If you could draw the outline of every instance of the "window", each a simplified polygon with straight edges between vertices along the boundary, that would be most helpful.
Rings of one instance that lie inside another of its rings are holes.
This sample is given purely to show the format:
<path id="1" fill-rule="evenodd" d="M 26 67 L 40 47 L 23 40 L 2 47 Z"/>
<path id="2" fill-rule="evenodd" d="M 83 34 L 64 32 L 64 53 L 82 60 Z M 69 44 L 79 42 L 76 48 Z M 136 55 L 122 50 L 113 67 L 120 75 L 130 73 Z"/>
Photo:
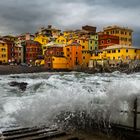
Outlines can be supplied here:
<path id="1" fill-rule="evenodd" d="M 86 48 L 84 47 L 86 46 L 82 46 L 82 49 Z"/>
<path id="2" fill-rule="evenodd" d="M 136 53 L 137 51 L 135 48 L 134 52 Z"/>
<path id="3" fill-rule="evenodd" d="M 116 53 L 116 50 L 112 50 L 112 53 Z"/>
<path id="4" fill-rule="evenodd" d="M 68 49 L 67 47 L 67 51 L 70 51 L 69 47 Z"/>
<path id="5" fill-rule="evenodd" d="M 78 52 L 75 53 L 78 54 Z"/>
<path id="6" fill-rule="evenodd" d="M 107 43 L 110 43 L 112 41 L 109 39 L 108 38 Z"/>
<path id="7" fill-rule="evenodd" d="M 115 60 L 115 57 L 113 57 L 113 60 Z"/>
<path id="8" fill-rule="evenodd" d="M 92 44 L 92 41 L 89 42 Z"/>
<path id="9" fill-rule="evenodd" d="M 92 47 L 90 47 L 90 50 L 92 50 Z"/>
<path id="10" fill-rule="evenodd" d="M 107 53 L 111 53 L 110 49 L 108 52 L 107 50 Z"/>
<path id="11" fill-rule="evenodd" d="M 128 49 L 126 49 L 126 53 L 128 53 Z"/>
<path id="12" fill-rule="evenodd" d="M 118 53 L 120 53 L 120 50 L 118 50 Z"/>
<path id="13" fill-rule="evenodd" d="M 83 56 L 83 59 L 85 59 L 85 56 Z"/>
<path id="14" fill-rule="evenodd" d="M 104 41 L 102 39 L 101 44 L 104 44 Z"/>

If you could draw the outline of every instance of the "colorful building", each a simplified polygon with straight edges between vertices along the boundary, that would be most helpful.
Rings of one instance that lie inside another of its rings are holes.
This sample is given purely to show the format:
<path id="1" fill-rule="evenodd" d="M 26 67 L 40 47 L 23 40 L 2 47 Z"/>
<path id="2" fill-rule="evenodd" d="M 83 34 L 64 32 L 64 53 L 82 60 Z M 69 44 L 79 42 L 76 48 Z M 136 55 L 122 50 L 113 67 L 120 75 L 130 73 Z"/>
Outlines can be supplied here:
<path id="1" fill-rule="evenodd" d="M 24 63 L 30 64 L 33 65 L 35 64 L 35 61 L 39 55 L 42 55 L 42 51 L 41 44 L 38 42 L 30 40 L 26 41 L 22 43 L 23 49 L 23 53 Z"/>
<path id="2" fill-rule="evenodd" d="M 93 51 L 98 49 L 98 34 L 94 34 L 96 35 L 90 35 L 89 42 L 88 48 L 89 46 L 88 50 Z"/>
<path id="3" fill-rule="evenodd" d="M 83 26 L 82 25 L 82 30 L 89 34 L 93 34 L 92 35 L 96 33 L 96 27 L 87 25 Z"/>
<path id="4" fill-rule="evenodd" d="M 114 46 L 110 46 L 100 51 L 93 53 L 92 57 L 90 59 L 90 63 L 91 61 L 95 62 L 99 62 L 101 65 L 101 63 L 103 64 L 104 62 L 108 62 L 108 64 L 111 64 L 116 65 L 120 63 L 130 63 L 130 61 L 136 60 L 140 60 L 140 48 L 136 48 L 131 46 L 119 45 L 112 45 Z"/>
<path id="5" fill-rule="evenodd" d="M 38 32 L 37 31 L 36 35 L 41 34 L 51 38 L 52 36 L 52 38 L 56 38 L 60 35 L 61 31 L 61 30 L 54 28 L 52 28 L 52 25 L 48 25 L 47 29 L 46 27 L 44 27 L 40 28 Z"/>
<path id="6" fill-rule="evenodd" d="M 119 44 L 119 37 L 117 36 L 105 34 L 100 34 L 102 35 L 98 35 L 98 49 L 101 50 L 113 45 L 118 44 Z"/>
<path id="7" fill-rule="evenodd" d="M 25 41 L 32 40 L 33 41 L 35 36 L 34 35 L 29 33 L 24 33 L 26 34 L 22 34 L 18 36 L 17 37 L 17 43 L 20 43 Z"/>
<path id="8" fill-rule="evenodd" d="M 140 59 L 140 48 L 130 47 L 132 46 L 117 45 L 112 45 L 114 46 L 110 46 L 108 47 L 103 50 L 104 56 L 109 60 L 123 60 L 121 61 L 127 60 L 131 60 Z"/>
<path id="9" fill-rule="evenodd" d="M 19 45 L 15 45 L 14 50 L 15 54 L 14 55 L 14 63 L 19 64 L 24 62 L 23 59 L 24 61 L 23 54 L 23 46 Z"/>
<path id="10" fill-rule="evenodd" d="M 116 26 L 110 26 L 103 28 L 104 35 L 105 34 L 117 36 L 119 37 L 119 44 L 122 45 L 132 46 L 132 42 L 133 44 L 132 40 L 132 36 L 133 30 L 128 28 L 118 26 L 114 25 Z"/>
<path id="11" fill-rule="evenodd" d="M 82 63 L 81 67 L 83 68 L 87 68 L 89 64 L 89 61 L 92 55 L 92 51 L 82 51 Z"/>
<path id="12" fill-rule="evenodd" d="M 62 70 L 67 70 L 68 69 L 68 65 L 67 58 L 63 56 L 52 56 L 52 62 L 53 60 L 52 65 L 52 69 L 58 70 L 62 69 L 60 70 L 64 69 Z"/>
<path id="13" fill-rule="evenodd" d="M 34 41 L 36 41 L 40 43 L 42 45 L 47 45 L 45 44 L 49 43 L 49 38 L 47 36 L 40 34 L 38 34 L 34 39 Z"/>
<path id="14" fill-rule="evenodd" d="M 77 41 L 82 47 L 82 51 L 88 51 L 89 49 L 89 39 L 87 38 L 79 38 L 81 39 L 77 39 Z"/>
<path id="15" fill-rule="evenodd" d="M 59 44 L 67 44 L 67 38 L 62 35 L 61 35 L 56 39 L 56 43 Z"/>
<path id="16" fill-rule="evenodd" d="M 6 42 L 8 49 L 8 59 L 9 63 L 14 63 L 15 61 L 15 42 L 12 40 L 6 39 L 4 38 L 2 39 L 5 43 Z"/>
<path id="17" fill-rule="evenodd" d="M 51 46 L 46 50 L 44 54 L 45 60 L 45 65 L 47 69 L 50 69 L 57 68 L 58 64 L 58 60 L 60 60 L 55 57 L 63 57 L 64 56 L 63 47 L 63 46 L 58 45 L 54 45 L 52 46 Z M 59 68 L 61 65 L 60 63 Z M 53 63 L 54 61 L 55 63 L 56 64 Z M 55 64 L 56 67 L 54 67 Z M 62 63 L 62 58 L 61 61 Z"/>
<path id="18" fill-rule="evenodd" d="M 71 30 L 66 30 L 68 31 L 63 31 L 63 33 L 64 37 L 73 37 L 75 35 L 75 31 Z"/>
<path id="19" fill-rule="evenodd" d="M 65 47 L 64 48 L 64 55 L 67 59 L 68 67 L 70 69 L 74 69 L 82 65 L 82 47 L 79 43 L 75 42 L 73 42 L 73 43 L 68 45 Z"/>
<path id="20" fill-rule="evenodd" d="M 0 64 L 4 64 L 8 63 L 8 47 L 7 43 L 1 40 L 0 41 Z"/>

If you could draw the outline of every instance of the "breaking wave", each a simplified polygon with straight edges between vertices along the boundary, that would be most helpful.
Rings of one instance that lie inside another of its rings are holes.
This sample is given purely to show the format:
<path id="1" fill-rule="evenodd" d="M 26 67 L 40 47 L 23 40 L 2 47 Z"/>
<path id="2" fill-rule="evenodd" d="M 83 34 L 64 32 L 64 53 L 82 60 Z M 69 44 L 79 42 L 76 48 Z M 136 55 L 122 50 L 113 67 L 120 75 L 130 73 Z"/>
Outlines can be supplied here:
<path id="1" fill-rule="evenodd" d="M 99 124 L 109 125 L 109 123 L 105 124 L 107 122 L 121 122 L 130 123 L 131 118 L 126 115 L 121 116 L 120 110 L 125 110 L 130 111 L 132 108 L 132 102 L 135 97 L 140 95 L 140 73 L 137 73 L 129 75 L 122 73 L 116 72 L 109 74 L 106 73 L 102 74 L 88 74 L 82 73 L 73 72 L 69 73 L 46 73 L 10 75 L 5 76 L 1 76 L 0 83 L 0 129 L 3 129 L 11 127 L 20 126 L 24 127 L 28 126 L 43 125 L 55 125 L 60 126 L 67 129 L 74 128 L 84 128 L 89 127 L 95 125 L 100 126 Z M 21 91 L 18 87 L 11 87 L 7 84 L 13 81 L 22 82 L 26 82 L 28 83 L 27 87 L 25 91 Z"/>

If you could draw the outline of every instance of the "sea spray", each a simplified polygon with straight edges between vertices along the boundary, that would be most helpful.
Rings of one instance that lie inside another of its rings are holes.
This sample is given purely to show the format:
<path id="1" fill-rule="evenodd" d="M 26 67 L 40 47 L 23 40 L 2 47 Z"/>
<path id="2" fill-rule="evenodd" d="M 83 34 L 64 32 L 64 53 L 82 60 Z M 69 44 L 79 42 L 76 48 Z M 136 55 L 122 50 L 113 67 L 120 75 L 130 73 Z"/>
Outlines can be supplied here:
<path id="1" fill-rule="evenodd" d="M 101 127 L 103 124 L 105 127 L 109 127 L 108 125 L 113 122 L 118 123 L 122 122 L 127 124 L 132 121 L 128 114 L 122 116 L 121 110 L 125 110 L 128 111 L 132 110 L 132 102 L 135 97 L 140 95 L 140 75 L 139 73 L 128 75 L 121 73 L 117 72 L 108 74 L 107 73 L 99 74 L 89 74 L 73 72 L 71 73 L 51 73 L 29 74 L 23 74 L 11 77 L 11 75 L 7 76 L 2 76 L 1 85 L 7 89 L 0 88 L 1 92 L 0 97 L 1 102 L 0 103 L 1 114 L 0 115 L 0 124 L 1 128 L 14 126 L 12 125 L 27 127 L 25 126 L 46 125 L 56 125 L 68 129 L 86 129 L 90 127 Z M 25 92 L 20 92 L 17 87 L 12 88 L 7 84 L 12 81 L 25 82 L 29 83 Z"/>

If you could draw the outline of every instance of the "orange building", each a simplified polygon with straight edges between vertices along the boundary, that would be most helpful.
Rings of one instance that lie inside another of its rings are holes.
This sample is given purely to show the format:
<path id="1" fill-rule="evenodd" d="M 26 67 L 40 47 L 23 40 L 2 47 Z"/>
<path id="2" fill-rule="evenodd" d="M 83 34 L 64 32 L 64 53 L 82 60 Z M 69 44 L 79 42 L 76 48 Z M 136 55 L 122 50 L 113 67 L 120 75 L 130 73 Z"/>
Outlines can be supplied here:
<path id="1" fill-rule="evenodd" d="M 64 55 L 67 59 L 68 67 L 70 69 L 74 69 L 78 67 L 79 66 L 81 66 L 82 62 L 82 46 L 78 43 L 77 42 L 73 42 L 73 43 L 68 45 L 65 47 L 64 48 Z"/>

